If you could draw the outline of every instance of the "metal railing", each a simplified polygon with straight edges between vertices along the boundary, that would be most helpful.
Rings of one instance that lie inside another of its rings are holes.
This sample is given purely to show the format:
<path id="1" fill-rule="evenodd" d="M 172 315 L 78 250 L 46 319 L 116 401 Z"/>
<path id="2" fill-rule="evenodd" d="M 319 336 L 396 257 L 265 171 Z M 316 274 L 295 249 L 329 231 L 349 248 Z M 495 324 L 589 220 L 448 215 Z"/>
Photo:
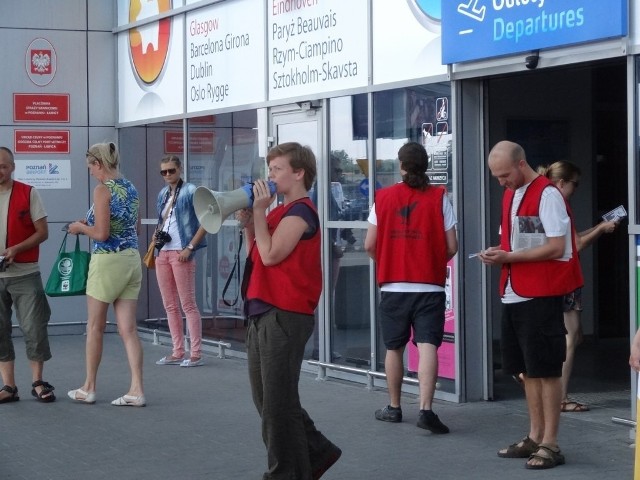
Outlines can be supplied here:
<path id="1" fill-rule="evenodd" d="M 314 360 L 306 360 L 307 363 L 319 367 L 318 374 L 318 379 L 323 380 L 327 378 L 326 370 L 332 370 L 361 375 L 365 375 L 367 377 L 366 388 L 370 390 L 374 389 L 374 379 L 379 378 L 386 379 L 386 373 L 356 367 L 352 367 L 330 363 L 322 362 Z M 419 386 L 418 379 L 407 377 L 403 377 L 403 383 Z"/>
<path id="2" fill-rule="evenodd" d="M 153 345 L 165 345 L 161 341 L 161 337 L 166 337 L 170 338 L 170 333 L 159 329 L 151 329 L 143 327 L 138 327 L 138 331 L 144 333 L 151 334 L 153 338 Z M 205 345 L 214 346 L 218 348 L 218 358 L 222 359 L 226 358 L 226 349 L 231 349 L 231 344 L 227 342 L 207 339 L 202 339 L 202 344 Z M 189 337 L 185 336 L 186 347 L 188 347 Z M 166 345 L 171 345 L 171 342 L 167 342 Z"/>

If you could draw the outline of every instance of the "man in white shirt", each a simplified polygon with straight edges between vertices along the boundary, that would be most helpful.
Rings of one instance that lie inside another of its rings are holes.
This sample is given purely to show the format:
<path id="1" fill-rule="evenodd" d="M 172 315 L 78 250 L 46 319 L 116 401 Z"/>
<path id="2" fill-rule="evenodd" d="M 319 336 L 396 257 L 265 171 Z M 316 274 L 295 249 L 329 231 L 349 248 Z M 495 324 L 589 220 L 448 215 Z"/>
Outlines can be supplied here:
<path id="1" fill-rule="evenodd" d="M 523 374 L 530 424 L 529 434 L 521 441 L 499 451 L 498 456 L 505 458 L 529 458 L 525 466 L 530 469 L 552 468 L 565 462 L 557 441 L 560 414 L 562 365 L 565 359 L 566 345 L 562 306 L 563 295 L 582 285 L 582 276 L 573 238 L 574 229 L 563 197 L 558 189 L 546 178 L 536 173 L 527 162 L 524 150 L 517 143 L 502 141 L 495 145 L 489 154 L 488 165 L 492 174 L 505 189 L 502 214 L 500 246 L 491 247 L 478 256 L 484 264 L 502 266 L 500 289 L 502 304 L 502 369 L 505 374 Z M 528 249 L 514 250 L 512 232 L 519 216 L 538 217 L 546 236 L 545 243 Z"/>

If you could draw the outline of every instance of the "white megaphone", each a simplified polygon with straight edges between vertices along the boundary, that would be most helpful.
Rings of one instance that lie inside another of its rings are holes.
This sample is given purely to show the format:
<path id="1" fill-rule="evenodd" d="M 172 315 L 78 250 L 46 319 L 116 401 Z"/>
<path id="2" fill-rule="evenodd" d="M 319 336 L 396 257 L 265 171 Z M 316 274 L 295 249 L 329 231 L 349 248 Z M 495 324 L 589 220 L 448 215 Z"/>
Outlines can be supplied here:
<path id="1" fill-rule="evenodd" d="M 202 227 L 209 233 L 214 234 L 218 232 L 227 216 L 240 209 L 252 207 L 254 198 L 253 191 L 253 183 L 248 183 L 242 187 L 230 192 L 216 192 L 202 186 L 196 188 L 193 199 L 195 213 Z M 274 183 L 270 181 L 268 183 L 271 195 L 276 194 L 276 187 Z"/>

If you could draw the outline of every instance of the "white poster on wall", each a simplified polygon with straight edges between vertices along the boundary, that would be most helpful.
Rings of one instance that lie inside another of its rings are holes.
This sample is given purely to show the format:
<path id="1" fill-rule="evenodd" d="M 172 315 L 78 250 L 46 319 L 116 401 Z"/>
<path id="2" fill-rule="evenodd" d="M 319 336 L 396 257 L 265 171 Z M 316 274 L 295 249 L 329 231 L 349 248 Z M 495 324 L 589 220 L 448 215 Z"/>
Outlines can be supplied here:
<path id="1" fill-rule="evenodd" d="M 169 17 L 120 33 L 117 40 L 118 50 L 118 78 L 119 122 L 123 123 L 180 114 L 184 113 L 183 38 L 182 17 Z M 167 0 L 142 1 L 139 8 L 130 10 L 129 22 L 134 22 L 171 10 L 171 2 Z"/>
<path id="2" fill-rule="evenodd" d="M 229 107 L 265 101 L 264 83 L 265 79 L 264 18 L 264 9 L 261 3 L 254 0 L 238 0 L 196 10 L 187 14 L 186 42 L 187 111 L 192 112 Z"/>
<path id="3" fill-rule="evenodd" d="M 377 85 L 386 83 L 431 76 L 443 75 L 447 73 L 447 67 L 441 63 L 440 0 L 375 0 L 372 7 L 373 39 L 373 83 Z"/>
<path id="4" fill-rule="evenodd" d="M 267 56 L 269 68 L 268 95 L 270 100 L 296 97 L 300 96 L 366 86 L 368 81 L 367 6 L 368 0 L 310 0 L 298 1 L 269 2 L 268 17 L 268 49 Z"/>
<path id="5" fill-rule="evenodd" d="M 18 181 L 28 184 L 40 190 L 49 189 L 71 189 L 70 160 L 16 160 L 13 178 Z"/>
<path id="6" fill-rule="evenodd" d="M 629 30 L 630 43 L 633 45 L 640 45 L 640 6 L 639 2 L 629 2 L 629 18 L 630 32 Z"/>

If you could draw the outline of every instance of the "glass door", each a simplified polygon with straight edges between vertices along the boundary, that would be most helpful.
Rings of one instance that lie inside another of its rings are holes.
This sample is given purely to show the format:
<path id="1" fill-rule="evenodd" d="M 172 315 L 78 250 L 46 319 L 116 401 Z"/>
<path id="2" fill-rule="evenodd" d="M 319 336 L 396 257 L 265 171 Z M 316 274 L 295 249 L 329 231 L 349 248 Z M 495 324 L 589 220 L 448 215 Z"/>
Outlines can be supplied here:
<path id="1" fill-rule="evenodd" d="M 325 267 L 326 263 L 324 226 L 325 199 L 323 184 L 324 160 L 323 162 L 324 152 L 322 138 L 322 109 L 311 105 L 310 102 L 305 102 L 285 108 L 281 111 L 271 111 L 271 129 L 270 146 L 287 142 L 297 142 L 312 149 L 316 157 L 317 169 L 317 176 L 316 181 L 309 194 L 318 208 L 323 242 L 323 272 L 327 271 Z M 323 294 L 316 312 L 316 323 L 314 332 L 305 349 L 305 359 L 314 359 L 323 361 L 328 347 L 328 324 Z M 323 292 L 327 291 L 326 275 L 324 275 L 324 285 Z"/>

